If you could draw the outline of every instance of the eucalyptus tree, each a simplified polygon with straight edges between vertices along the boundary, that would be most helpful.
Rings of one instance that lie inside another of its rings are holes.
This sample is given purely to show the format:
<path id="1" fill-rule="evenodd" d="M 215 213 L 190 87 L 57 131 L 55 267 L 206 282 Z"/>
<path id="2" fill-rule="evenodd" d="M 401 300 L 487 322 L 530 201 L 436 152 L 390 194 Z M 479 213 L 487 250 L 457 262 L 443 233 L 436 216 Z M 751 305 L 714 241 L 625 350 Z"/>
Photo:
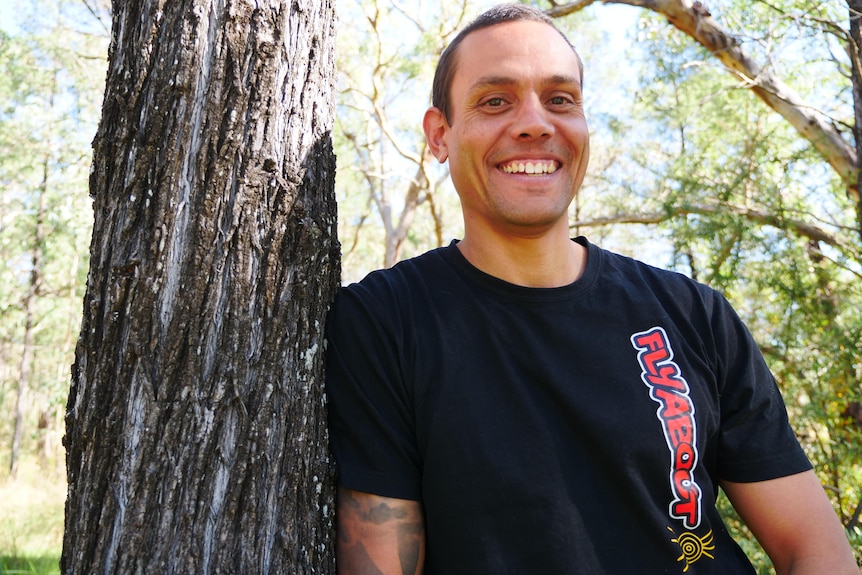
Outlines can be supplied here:
<path id="1" fill-rule="evenodd" d="M 371 269 L 391 266 L 399 260 L 447 241 L 457 220 L 457 203 L 443 185 L 447 177 L 427 151 L 421 127 L 422 114 L 430 102 L 431 79 L 438 55 L 466 20 L 473 17 L 480 2 L 469 0 L 448 0 L 442 3 L 404 3 L 385 0 L 346 0 L 340 4 L 341 18 L 352 23 L 339 32 L 339 73 L 337 143 L 339 162 L 338 190 L 341 235 L 343 239 L 346 280 L 355 279 Z"/>
<path id="2" fill-rule="evenodd" d="M 741 34 L 733 34 L 720 24 L 707 3 L 689 0 L 600 0 L 605 4 L 623 4 L 647 9 L 661 15 L 668 23 L 700 45 L 743 85 L 778 113 L 806 139 L 841 178 L 849 194 L 857 205 L 860 200 L 858 185 L 859 160 L 853 143 L 848 143 L 834 118 L 827 117 L 800 97 L 794 89 L 773 71 L 773 61 L 761 62 L 744 47 Z M 717 3 L 731 13 L 742 8 L 751 13 L 770 11 L 770 21 L 783 19 L 791 25 L 809 27 L 826 33 L 827 38 L 837 35 L 849 55 L 834 63 L 845 68 L 847 74 L 858 75 L 862 60 L 858 56 L 858 11 L 850 0 L 844 14 L 847 25 L 843 28 L 838 20 L 836 2 L 813 2 L 809 0 L 768 3 L 755 0 L 743 0 L 735 3 L 729 1 Z M 558 18 L 580 11 L 598 0 L 577 0 L 569 3 L 552 2 L 548 14 Z M 776 44 L 780 39 L 780 33 L 772 29 L 756 31 L 766 44 Z M 762 16 L 759 22 L 746 21 L 749 26 L 763 23 Z"/>
<path id="3" fill-rule="evenodd" d="M 334 101 L 334 7 L 329 1 L 264 2 L 197 0 L 185 2 L 132 0 L 115 2 L 103 109 L 95 141 L 90 187 L 95 214 L 88 281 L 66 415 L 68 496 L 61 571 L 67 573 L 333 573 L 332 524 L 333 481 L 326 434 L 322 380 L 324 315 L 338 285 L 339 265 L 334 196 L 335 165 L 331 139 Z"/>

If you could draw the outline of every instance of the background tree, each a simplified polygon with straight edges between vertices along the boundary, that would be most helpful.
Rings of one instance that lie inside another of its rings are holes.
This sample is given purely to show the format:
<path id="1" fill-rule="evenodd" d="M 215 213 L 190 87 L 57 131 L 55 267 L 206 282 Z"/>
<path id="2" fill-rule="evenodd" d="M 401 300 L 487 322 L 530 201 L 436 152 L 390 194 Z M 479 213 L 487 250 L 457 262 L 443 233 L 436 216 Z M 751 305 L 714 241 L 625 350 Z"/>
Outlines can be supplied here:
<path id="1" fill-rule="evenodd" d="M 330 138 L 334 76 L 333 9 L 329 2 L 194 2 L 116 2 L 102 118 L 95 141 L 90 190 L 94 200 L 95 221 L 83 321 L 67 410 L 66 439 L 69 488 L 62 567 L 64 573 L 333 573 L 331 543 L 332 477 L 327 453 L 322 384 L 324 314 L 337 286 L 339 261 L 333 192 L 335 168 Z"/>
<path id="2" fill-rule="evenodd" d="M 4 281 L 0 287 L 0 409 L 10 416 L 0 418 L 0 436 L 9 437 L 7 467 L 15 477 L 21 453 L 38 448 L 43 468 L 55 472 L 61 459 L 57 454 L 62 427 L 59 415 L 68 390 L 69 363 L 80 320 L 80 302 L 84 285 L 86 241 L 91 215 L 86 191 L 90 141 L 100 95 L 89 87 L 104 78 L 104 67 L 98 63 L 106 45 L 70 12 L 53 5 L 40 5 L 22 19 L 26 25 L 12 34 L 0 30 L 0 226 L 0 269 Z"/>
<path id="3" fill-rule="evenodd" d="M 421 126 L 421 115 L 430 96 L 430 85 L 437 56 L 466 19 L 476 12 L 476 1 L 450 0 L 440 3 L 402 3 L 380 0 L 346 0 L 340 4 L 341 18 L 353 24 L 339 31 L 339 85 L 336 147 L 340 166 L 337 186 L 340 210 L 340 233 L 344 246 L 346 280 L 357 280 L 371 269 L 390 266 L 404 258 L 441 245 L 453 237 L 452 228 L 457 226 L 459 209 L 454 194 L 444 186 L 448 174 L 435 168 L 437 163 L 427 150 Z"/>
<path id="4" fill-rule="evenodd" d="M 778 113 L 815 147 L 826 162 L 830 164 L 847 186 L 851 196 L 859 203 L 857 158 L 856 149 L 845 142 L 838 128 L 804 100 L 772 71 L 771 65 L 760 65 L 743 47 L 739 37 L 731 34 L 716 22 L 707 3 L 689 0 L 602 0 L 603 3 L 625 4 L 649 9 L 666 18 L 668 22 L 706 49 L 755 94 Z M 772 17 L 810 26 L 833 34 L 837 31 L 847 43 L 851 67 L 860 65 L 854 54 L 858 49 L 852 39 L 852 32 L 843 30 L 835 21 L 835 4 L 815 2 L 790 2 L 771 4 L 749 0 L 735 5 L 731 2 L 722 3 L 730 10 L 751 13 L 766 10 L 772 12 Z M 571 3 L 560 4 L 553 2 L 548 14 L 557 18 L 580 11 L 597 0 L 579 0 Z M 849 27 L 858 27 L 858 12 L 853 9 L 852 0 L 849 3 Z M 775 30 L 770 30 L 770 42 L 781 37 Z"/>

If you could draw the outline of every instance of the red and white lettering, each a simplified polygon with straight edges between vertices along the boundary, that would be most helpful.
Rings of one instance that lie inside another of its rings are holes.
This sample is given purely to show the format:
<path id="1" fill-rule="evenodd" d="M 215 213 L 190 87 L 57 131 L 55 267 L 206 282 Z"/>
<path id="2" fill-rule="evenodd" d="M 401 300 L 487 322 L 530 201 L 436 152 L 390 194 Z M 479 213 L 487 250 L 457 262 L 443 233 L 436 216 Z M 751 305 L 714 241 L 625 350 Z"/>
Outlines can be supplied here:
<path id="1" fill-rule="evenodd" d="M 661 424 L 670 453 L 670 485 L 674 498 L 668 507 L 671 518 L 682 520 L 686 528 L 695 529 L 700 525 L 702 490 L 695 480 L 694 473 L 699 458 L 696 441 L 695 408 L 690 396 L 688 383 L 682 376 L 680 368 L 673 360 L 673 353 L 666 333 L 662 327 L 655 327 L 649 330 L 632 335 L 631 341 L 638 354 L 638 360 L 642 370 L 642 379 L 649 389 L 650 397 L 659 405 L 656 414 Z"/>

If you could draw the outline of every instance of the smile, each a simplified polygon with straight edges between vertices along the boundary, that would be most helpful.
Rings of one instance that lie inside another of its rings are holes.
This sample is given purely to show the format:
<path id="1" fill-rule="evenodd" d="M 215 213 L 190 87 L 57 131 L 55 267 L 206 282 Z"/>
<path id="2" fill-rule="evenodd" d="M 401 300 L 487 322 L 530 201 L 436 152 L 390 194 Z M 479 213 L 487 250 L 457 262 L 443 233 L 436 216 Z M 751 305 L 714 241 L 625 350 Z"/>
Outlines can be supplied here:
<path id="1" fill-rule="evenodd" d="M 518 174 L 541 175 L 554 173 L 557 169 L 557 162 L 550 160 L 534 160 L 530 161 L 516 161 L 500 165 L 500 169 L 506 173 L 513 174 Z"/>

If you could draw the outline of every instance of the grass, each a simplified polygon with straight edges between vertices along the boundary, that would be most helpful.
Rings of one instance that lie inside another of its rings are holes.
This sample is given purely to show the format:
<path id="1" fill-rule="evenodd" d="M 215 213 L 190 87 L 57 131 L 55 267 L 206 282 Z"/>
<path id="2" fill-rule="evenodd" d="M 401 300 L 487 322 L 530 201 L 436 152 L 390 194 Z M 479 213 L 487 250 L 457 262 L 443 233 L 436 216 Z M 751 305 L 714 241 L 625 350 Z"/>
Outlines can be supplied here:
<path id="1" fill-rule="evenodd" d="M 0 575 L 55 575 L 59 574 L 59 556 L 54 557 L 24 558 L 0 558 Z"/>
<path id="2" fill-rule="evenodd" d="M 0 474 L 0 544 L 0 575 L 22 574 L 31 575 L 59 575 L 59 560 L 62 547 L 64 507 L 66 492 L 65 481 L 61 471 L 54 469 L 47 473 L 38 467 L 34 458 L 20 461 L 17 479 L 9 478 L 6 464 Z"/>

